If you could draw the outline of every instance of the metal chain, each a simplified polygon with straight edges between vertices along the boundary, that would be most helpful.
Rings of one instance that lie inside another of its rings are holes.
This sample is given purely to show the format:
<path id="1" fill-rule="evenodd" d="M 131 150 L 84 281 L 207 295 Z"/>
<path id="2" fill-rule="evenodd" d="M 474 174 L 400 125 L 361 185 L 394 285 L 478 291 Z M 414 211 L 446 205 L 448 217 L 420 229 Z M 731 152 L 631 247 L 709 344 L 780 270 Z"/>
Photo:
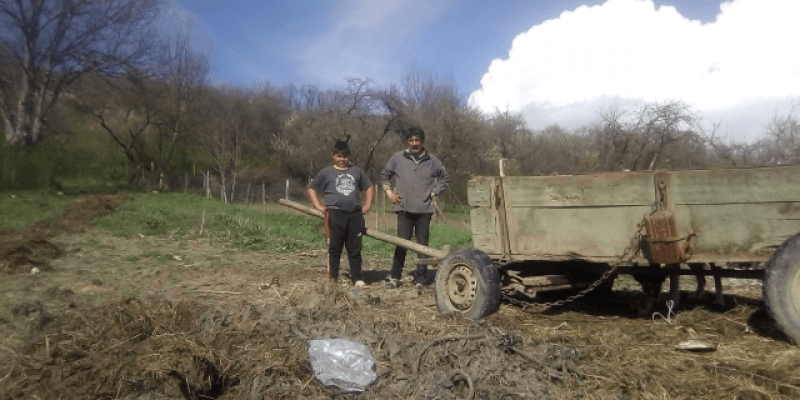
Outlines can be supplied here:
<path id="1" fill-rule="evenodd" d="M 579 299 L 585 296 L 595 289 L 615 273 L 621 264 L 627 261 L 631 261 L 639 251 L 639 245 L 646 220 L 644 218 L 637 224 L 637 228 L 632 236 L 629 246 L 625 249 L 614 266 L 603 274 L 599 279 L 594 282 L 588 287 L 579 293 L 564 299 L 553 302 L 540 303 L 529 301 L 515 299 L 506 294 L 501 292 L 501 297 L 513 304 L 523 308 L 534 307 L 539 308 L 540 313 L 554 306 L 561 306 Z"/>

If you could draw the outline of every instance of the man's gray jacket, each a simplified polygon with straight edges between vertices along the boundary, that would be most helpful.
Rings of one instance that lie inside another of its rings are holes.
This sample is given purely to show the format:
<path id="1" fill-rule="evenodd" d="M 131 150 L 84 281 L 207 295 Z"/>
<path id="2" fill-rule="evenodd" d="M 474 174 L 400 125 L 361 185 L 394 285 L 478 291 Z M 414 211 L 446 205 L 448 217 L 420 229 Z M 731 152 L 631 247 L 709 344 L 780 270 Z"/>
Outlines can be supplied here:
<path id="1" fill-rule="evenodd" d="M 380 179 L 385 189 L 390 188 L 392 178 L 395 178 L 395 192 L 403 197 L 394 207 L 395 211 L 403 211 L 411 213 L 434 213 L 434 205 L 431 197 L 431 193 L 438 196 L 446 189 L 450 181 L 450 176 L 440 160 L 436 157 L 426 152 L 416 161 L 408 150 L 403 150 L 395 153 L 388 161 L 380 175 Z"/>

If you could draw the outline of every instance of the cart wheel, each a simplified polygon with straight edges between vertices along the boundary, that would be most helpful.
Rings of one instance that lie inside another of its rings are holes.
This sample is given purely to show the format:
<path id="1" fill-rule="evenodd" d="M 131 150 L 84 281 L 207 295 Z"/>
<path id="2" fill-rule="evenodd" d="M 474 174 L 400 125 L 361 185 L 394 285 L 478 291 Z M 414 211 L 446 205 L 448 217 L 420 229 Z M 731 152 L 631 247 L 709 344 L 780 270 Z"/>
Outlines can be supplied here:
<path id="1" fill-rule="evenodd" d="M 777 324 L 793 343 L 800 344 L 800 232 L 788 239 L 773 253 L 766 267 L 763 289 L 763 295 L 768 311 Z"/>
<path id="2" fill-rule="evenodd" d="M 500 278 L 498 269 L 494 266 L 492 260 L 484 253 L 478 250 L 470 248 L 462 248 L 448 254 L 441 262 L 436 275 L 435 286 L 436 305 L 441 313 L 460 313 L 470 319 L 477 320 L 489 315 L 498 308 L 500 301 Z"/>

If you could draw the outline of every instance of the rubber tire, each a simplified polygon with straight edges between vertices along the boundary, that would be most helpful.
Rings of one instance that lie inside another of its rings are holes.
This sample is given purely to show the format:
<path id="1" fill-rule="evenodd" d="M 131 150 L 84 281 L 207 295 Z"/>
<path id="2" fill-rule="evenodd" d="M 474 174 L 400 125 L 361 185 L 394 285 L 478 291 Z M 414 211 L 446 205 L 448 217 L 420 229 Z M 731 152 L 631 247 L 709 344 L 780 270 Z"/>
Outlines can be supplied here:
<path id="1" fill-rule="evenodd" d="M 778 326 L 793 344 L 800 345 L 800 232 L 783 242 L 779 248 L 772 254 L 766 268 L 763 289 L 763 297 L 769 313 Z"/>
<path id="2" fill-rule="evenodd" d="M 465 317 L 472 320 L 479 320 L 495 312 L 499 307 L 501 295 L 500 275 L 498 269 L 493 262 L 484 252 L 471 248 L 463 248 L 451 252 L 443 259 L 438 268 L 434 285 L 436 305 L 440 312 L 447 314 L 460 313 Z M 477 286 L 474 303 L 467 309 L 459 309 L 450 299 L 448 292 L 447 282 L 451 273 L 458 267 L 467 267 L 477 279 Z"/>

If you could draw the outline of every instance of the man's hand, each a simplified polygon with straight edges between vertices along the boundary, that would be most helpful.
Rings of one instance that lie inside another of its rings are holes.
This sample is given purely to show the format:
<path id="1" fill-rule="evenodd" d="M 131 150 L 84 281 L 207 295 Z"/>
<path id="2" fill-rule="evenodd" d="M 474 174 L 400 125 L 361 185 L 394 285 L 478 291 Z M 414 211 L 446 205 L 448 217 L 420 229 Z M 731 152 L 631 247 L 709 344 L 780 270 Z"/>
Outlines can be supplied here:
<path id="1" fill-rule="evenodd" d="M 394 193 L 393 191 L 387 189 L 386 194 L 388 198 L 393 204 L 397 204 L 402 200 L 402 196 Z"/>

